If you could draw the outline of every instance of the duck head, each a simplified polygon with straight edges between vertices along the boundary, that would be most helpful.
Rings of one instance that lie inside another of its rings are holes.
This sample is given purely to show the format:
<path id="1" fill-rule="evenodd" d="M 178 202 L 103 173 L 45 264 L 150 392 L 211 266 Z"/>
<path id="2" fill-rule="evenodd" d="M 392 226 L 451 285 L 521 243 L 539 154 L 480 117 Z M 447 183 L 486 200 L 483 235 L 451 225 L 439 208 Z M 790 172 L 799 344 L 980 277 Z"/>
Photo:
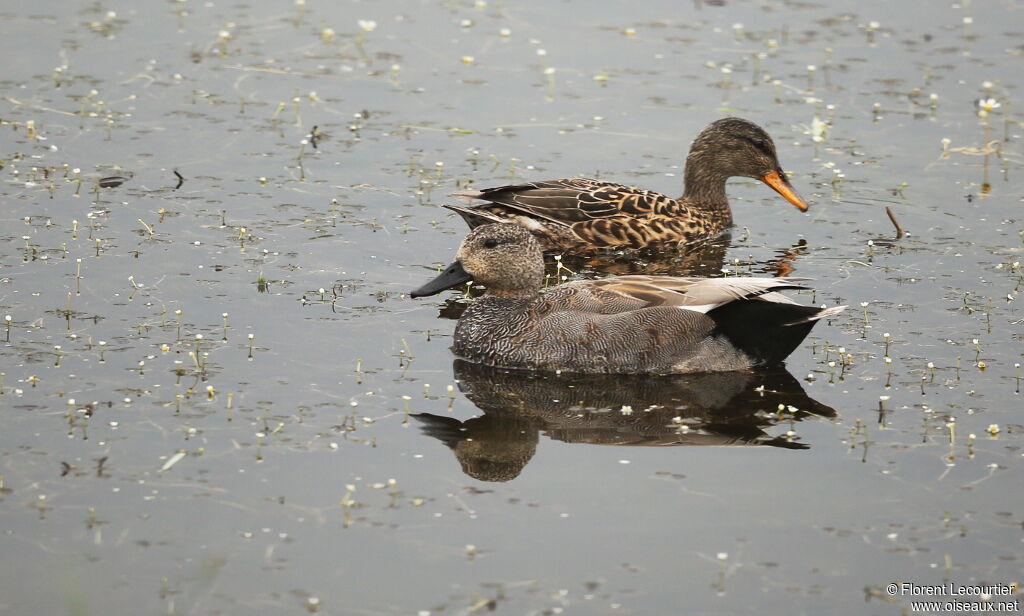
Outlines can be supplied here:
<path id="1" fill-rule="evenodd" d="M 768 134 L 760 127 L 752 122 L 740 118 L 728 117 L 714 122 L 702 131 L 693 142 L 687 159 L 685 185 L 687 191 L 696 190 L 703 186 L 735 176 L 755 178 L 765 183 L 802 211 L 807 211 L 808 205 L 792 187 L 778 160 L 774 143 Z"/>
<path id="2" fill-rule="evenodd" d="M 486 287 L 489 294 L 508 296 L 530 295 L 537 292 L 543 283 L 544 275 L 543 253 L 540 245 L 530 232 L 524 228 L 514 224 L 497 223 L 478 226 L 463 240 L 454 262 L 445 269 L 438 277 L 410 293 L 411 297 L 425 297 L 473 281 Z"/>

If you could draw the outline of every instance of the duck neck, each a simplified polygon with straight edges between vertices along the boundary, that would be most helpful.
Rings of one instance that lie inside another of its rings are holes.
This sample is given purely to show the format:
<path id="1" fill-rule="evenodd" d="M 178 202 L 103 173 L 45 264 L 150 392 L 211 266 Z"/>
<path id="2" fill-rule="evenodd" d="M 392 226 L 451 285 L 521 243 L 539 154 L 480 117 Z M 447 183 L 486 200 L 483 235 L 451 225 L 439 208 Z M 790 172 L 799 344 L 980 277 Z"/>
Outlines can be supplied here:
<path id="1" fill-rule="evenodd" d="M 724 227 L 732 224 L 732 217 L 725 189 L 729 174 L 721 172 L 714 163 L 713 155 L 702 149 L 693 149 L 688 156 L 685 164 L 684 175 L 684 191 L 682 199 L 687 202 L 699 205 L 701 211 L 706 212 L 709 217 Z"/>
<path id="2" fill-rule="evenodd" d="M 535 298 L 539 293 L 545 279 L 545 269 L 543 255 L 539 245 L 534 245 L 527 258 L 521 259 L 509 259 L 483 268 L 483 275 L 476 278 L 477 282 L 485 286 L 487 290 L 485 297 L 490 296 L 525 301 Z M 501 268 L 500 274 L 494 271 Z"/>

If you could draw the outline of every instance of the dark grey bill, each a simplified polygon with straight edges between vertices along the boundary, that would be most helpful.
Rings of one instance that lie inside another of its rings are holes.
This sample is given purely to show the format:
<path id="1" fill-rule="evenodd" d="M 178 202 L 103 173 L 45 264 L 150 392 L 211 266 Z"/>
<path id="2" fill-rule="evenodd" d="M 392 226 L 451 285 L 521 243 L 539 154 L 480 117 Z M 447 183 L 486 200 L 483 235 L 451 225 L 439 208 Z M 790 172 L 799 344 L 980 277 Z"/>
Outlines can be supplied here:
<path id="1" fill-rule="evenodd" d="M 472 276 L 463 269 L 462 265 L 459 261 L 455 261 L 450 265 L 434 279 L 416 290 L 410 292 L 410 296 L 414 298 L 434 295 L 443 291 L 460 285 L 468 282 L 472 280 Z"/>

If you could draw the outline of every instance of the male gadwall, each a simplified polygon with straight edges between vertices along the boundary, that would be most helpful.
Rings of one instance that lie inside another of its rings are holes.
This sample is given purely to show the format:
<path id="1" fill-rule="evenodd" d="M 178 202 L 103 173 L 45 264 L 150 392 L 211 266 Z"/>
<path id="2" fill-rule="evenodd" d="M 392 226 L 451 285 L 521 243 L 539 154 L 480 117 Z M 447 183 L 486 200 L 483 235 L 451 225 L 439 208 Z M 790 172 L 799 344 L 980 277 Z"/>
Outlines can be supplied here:
<path id="1" fill-rule="evenodd" d="M 472 302 L 459 319 L 455 330 L 453 351 L 463 358 L 493 366 L 589 373 L 682 373 L 739 370 L 780 363 L 803 341 L 817 320 L 837 314 L 844 306 L 821 308 L 799 305 L 776 291 L 798 288 L 797 279 L 740 277 L 709 279 L 635 275 L 569 282 L 540 293 L 544 279 L 543 248 L 529 231 L 515 224 L 487 224 L 474 229 L 460 245 L 456 261 L 432 281 L 411 293 L 412 297 L 428 296 L 473 280 L 486 287 L 486 294 Z"/>
<path id="2" fill-rule="evenodd" d="M 809 207 L 793 188 L 780 166 L 773 141 L 763 129 L 748 120 L 731 117 L 718 120 L 703 130 L 693 142 L 684 168 L 684 194 L 678 200 L 656 192 L 610 182 L 583 178 L 560 179 L 453 193 L 463 201 L 483 200 L 487 202 L 470 207 L 445 205 L 461 215 L 471 228 L 494 222 L 511 222 L 530 229 L 547 251 L 586 252 L 604 248 L 655 248 L 689 243 L 717 235 L 729 229 L 734 223 L 724 187 L 729 177 L 742 176 L 762 180 L 803 212 Z"/>

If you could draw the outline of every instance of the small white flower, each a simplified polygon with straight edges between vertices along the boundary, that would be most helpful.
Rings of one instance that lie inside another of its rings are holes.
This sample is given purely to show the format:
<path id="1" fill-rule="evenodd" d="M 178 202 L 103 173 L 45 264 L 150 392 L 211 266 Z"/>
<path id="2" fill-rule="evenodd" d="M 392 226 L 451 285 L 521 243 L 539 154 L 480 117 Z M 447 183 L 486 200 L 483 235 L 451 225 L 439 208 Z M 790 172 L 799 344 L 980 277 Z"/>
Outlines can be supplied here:
<path id="1" fill-rule="evenodd" d="M 991 98 L 979 99 L 977 102 L 979 109 L 988 112 L 992 111 L 1002 106 L 996 99 L 989 97 Z"/>
<path id="2" fill-rule="evenodd" d="M 817 143 L 823 142 L 827 135 L 827 124 L 820 119 L 819 117 L 815 116 L 812 121 L 811 128 L 811 136 L 813 141 Z"/>

